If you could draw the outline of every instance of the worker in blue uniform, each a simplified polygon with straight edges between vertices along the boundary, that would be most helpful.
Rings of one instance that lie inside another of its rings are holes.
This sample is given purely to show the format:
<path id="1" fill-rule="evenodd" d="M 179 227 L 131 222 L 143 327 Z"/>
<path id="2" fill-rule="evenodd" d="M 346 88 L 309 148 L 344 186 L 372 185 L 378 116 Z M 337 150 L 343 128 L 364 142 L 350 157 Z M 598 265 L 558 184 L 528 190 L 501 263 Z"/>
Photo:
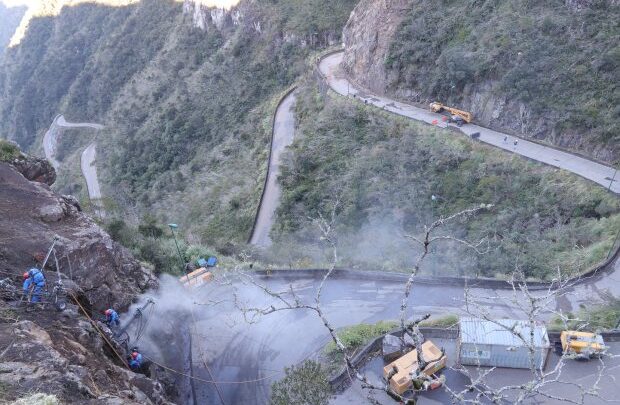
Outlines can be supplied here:
<path id="1" fill-rule="evenodd" d="M 133 347 L 131 351 L 130 359 L 129 360 L 129 364 L 130 368 L 134 371 L 138 371 L 140 368 L 142 364 L 143 359 L 142 358 L 142 354 L 140 353 L 139 352 L 137 347 Z"/>
<path id="2" fill-rule="evenodd" d="M 45 278 L 43 274 L 39 269 L 35 268 L 31 268 L 27 273 L 24 273 L 24 277 L 23 290 L 26 296 L 30 293 L 30 289 L 32 289 L 32 293 L 31 297 L 30 302 L 35 303 L 41 302 L 41 298 L 46 284 Z"/>
<path id="3" fill-rule="evenodd" d="M 110 308 L 105 311 L 106 320 L 105 323 L 110 327 L 116 327 L 120 325 L 120 318 L 116 311 L 114 309 Z"/>

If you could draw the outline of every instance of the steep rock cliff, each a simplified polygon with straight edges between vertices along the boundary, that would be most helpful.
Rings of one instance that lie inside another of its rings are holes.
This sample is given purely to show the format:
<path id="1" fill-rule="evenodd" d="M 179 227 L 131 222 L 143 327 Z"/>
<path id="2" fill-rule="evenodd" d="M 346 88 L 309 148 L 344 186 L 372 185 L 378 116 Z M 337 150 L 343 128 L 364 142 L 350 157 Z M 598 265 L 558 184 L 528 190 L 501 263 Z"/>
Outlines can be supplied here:
<path id="1" fill-rule="evenodd" d="M 54 194 L 49 187 L 55 175 L 51 166 L 38 159 L 24 155 L 8 163 L 0 161 L 0 335 L 2 362 L 0 366 L 0 402 L 23 398 L 26 403 L 34 400 L 30 395 L 34 392 L 51 395 L 61 403 L 145 404 L 168 404 L 170 386 L 164 387 L 155 379 L 129 371 L 107 345 L 103 338 L 70 297 L 65 312 L 57 312 L 49 305 L 29 311 L 17 302 L 21 294 L 22 273 L 32 266 L 39 266 L 54 237 L 60 238 L 56 247 L 59 270 L 65 285 L 92 317 L 99 318 L 105 308 L 112 306 L 122 312 L 145 290 L 157 286 L 157 281 L 148 269 L 143 268 L 128 252 L 117 244 L 91 219 L 82 213 L 74 197 Z M 56 262 L 52 256 L 44 271 L 49 285 L 56 281 Z M 160 371 L 153 369 L 151 377 L 159 377 Z"/>

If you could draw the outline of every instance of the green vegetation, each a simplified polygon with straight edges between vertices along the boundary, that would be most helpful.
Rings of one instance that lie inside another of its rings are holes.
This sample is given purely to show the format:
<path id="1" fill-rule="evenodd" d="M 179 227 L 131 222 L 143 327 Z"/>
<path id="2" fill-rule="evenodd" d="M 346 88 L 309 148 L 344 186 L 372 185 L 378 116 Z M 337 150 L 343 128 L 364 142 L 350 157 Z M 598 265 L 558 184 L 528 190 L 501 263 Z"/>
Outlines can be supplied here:
<path id="1" fill-rule="evenodd" d="M 321 364 L 315 362 L 310 360 L 306 360 L 301 365 L 285 368 L 285 378 L 272 384 L 270 402 L 271 405 L 327 405 L 331 394 L 331 389 L 327 379 L 327 375 Z"/>
<path id="2" fill-rule="evenodd" d="M 212 24 L 210 14 L 206 12 L 207 30 L 193 27 L 192 13 L 183 14 L 180 2 L 155 0 L 124 7 L 109 7 L 87 4 L 64 8 L 58 17 L 34 19 L 22 43 L 8 54 L 0 70 L 0 130 L 27 148 L 37 144 L 34 140 L 61 110 L 71 120 L 103 123 L 107 128 L 98 134 L 97 160 L 99 179 L 113 217 L 121 217 L 132 223 L 147 212 L 156 216 L 161 223 L 177 222 L 190 240 L 225 250 L 246 243 L 254 219 L 266 171 L 272 117 L 278 97 L 308 69 L 307 57 L 340 40 L 341 29 L 357 0 L 273 0 L 262 2 L 245 1 L 239 25 L 233 23 L 231 16 L 226 17 L 219 28 Z"/>
<path id="3" fill-rule="evenodd" d="M 389 332 L 397 327 L 398 323 L 394 321 L 380 321 L 374 324 L 366 324 L 364 323 L 343 328 L 337 332 L 338 336 L 348 352 L 351 353 L 368 343 L 373 339 Z M 325 352 L 330 356 L 336 355 L 340 350 L 333 341 L 326 345 Z"/>
<path id="4" fill-rule="evenodd" d="M 287 246 L 293 241 L 302 247 L 292 251 L 300 258 L 309 257 L 318 262 L 325 261 L 315 248 L 319 239 L 314 226 L 308 218 L 330 213 L 334 200 L 339 200 L 337 212 L 337 229 L 341 265 L 400 270 L 407 270 L 412 264 L 417 251 L 401 236 L 406 233 L 419 235 L 424 225 L 444 216 L 484 203 L 496 205 L 491 211 L 453 224 L 439 233 L 473 241 L 488 239 L 490 251 L 484 255 L 477 255 L 470 249 L 448 242 L 439 242 L 423 267 L 423 273 L 472 275 L 494 277 L 509 273 L 519 266 L 528 277 L 539 279 L 552 278 L 558 267 L 566 274 L 580 272 L 605 258 L 620 227 L 620 201 L 602 188 L 578 177 L 475 142 L 459 134 L 396 117 L 345 99 L 321 96 L 312 85 L 300 90 L 297 103 L 298 133 L 290 154 L 285 157 L 281 177 L 283 194 L 274 235 L 277 243 Z"/>
<path id="5" fill-rule="evenodd" d="M 134 256 L 143 262 L 150 264 L 156 274 L 165 273 L 176 275 L 182 275 L 185 271 L 180 260 L 173 236 L 165 225 L 158 223 L 153 216 L 145 215 L 137 226 L 128 225 L 124 220 L 117 218 L 110 220 L 106 225 L 106 230 L 114 240 L 131 250 Z M 188 244 L 177 234 L 178 246 L 184 263 L 196 263 L 197 259 L 216 255 L 215 250 L 201 245 Z M 225 250 L 222 254 L 230 254 Z"/>
<path id="6" fill-rule="evenodd" d="M 485 0 L 470 2 L 442 0 L 437 2 L 415 2 L 396 34 L 385 62 L 390 75 L 395 78 L 392 90 L 411 89 L 423 99 L 436 99 L 469 109 L 492 125 L 500 125 L 537 136 L 617 163 L 620 155 L 620 91 L 610 83 L 617 83 L 620 76 L 620 31 L 617 24 L 620 19 L 620 3 L 604 0 L 572 3 L 585 4 L 581 10 L 575 10 L 564 0 L 537 1 L 519 0 L 504 2 Z M 489 113 L 504 101 L 509 108 L 497 119 Z M 489 100 L 491 105 L 482 105 Z"/>
<path id="7" fill-rule="evenodd" d="M 424 321 L 419 324 L 420 327 L 431 327 L 446 328 L 453 327 L 458 324 L 459 320 L 458 316 L 453 314 L 449 314 L 441 317 L 435 318 L 431 318 L 428 320 Z"/>
<path id="8" fill-rule="evenodd" d="M 21 154 L 19 147 L 12 143 L 4 140 L 0 139 L 0 161 L 11 161 L 16 158 L 18 158 Z"/>
<path id="9" fill-rule="evenodd" d="M 26 10 L 26 7 L 22 6 L 18 7 L 7 7 L 4 3 L 0 3 L 0 63 L 4 56 L 5 50 L 8 45 L 11 38 L 20 21 Z"/>
<path id="10" fill-rule="evenodd" d="M 549 325 L 549 329 L 554 331 L 569 330 L 581 330 L 595 332 L 616 329 L 620 321 L 620 299 L 610 296 L 607 302 L 589 307 L 582 307 L 576 314 L 570 313 L 566 314 L 569 321 L 565 323 L 560 317 L 555 317 Z"/>

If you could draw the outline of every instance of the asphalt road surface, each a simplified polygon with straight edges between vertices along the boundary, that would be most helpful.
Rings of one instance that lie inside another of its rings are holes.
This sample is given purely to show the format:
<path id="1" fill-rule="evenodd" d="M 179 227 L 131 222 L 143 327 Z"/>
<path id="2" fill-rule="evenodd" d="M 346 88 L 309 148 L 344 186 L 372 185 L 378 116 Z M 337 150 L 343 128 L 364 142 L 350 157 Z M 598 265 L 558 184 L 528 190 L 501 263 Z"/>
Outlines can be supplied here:
<path id="1" fill-rule="evenodd" d="M 578 385 L 587 388 L 594 386 L 599 375 L 599 369 L 604 363 L 605 368 L 598 385 L 598 396 L 590 395 L 584 397 L 583 404 L 588 405 L 597 405 L 609 400 L 616 401 L 617 381 L 620 376 L 620 357 L 609 356 L 600 360 L 593 360 L 586 362 L 566 359 L 559 380 L 566 383 L 550 383 L 543 391 L 549 395 L 558 398 L 566 398 L 579 401 L 581 391 Z M 494 389 L 519 384 L 524 384 L 533 379 L 530 370 L 520 369 L 498 368 L 490 372 L 485 381 Z M 357 405 L 367 402 L 368 390 L 361 389 L 361 384 L 356 381 L 342 393 L 331 400 L 330 405 Z M 451 403 L 451 396 L 443 387 L 434 391 L 421 393 L 418 405 L 438 405 Z M 466 376 L 456 370 L 446 369 L 441 372 L 446 376 L 447 386 L 455 392 L 461 392 L 470 381 Z M 375 358 L 363 367 L 363 371 L 373 383 L 380 383 L 382 379 L 382 369 L 384 364 L 381 358 Z M 453 341 L 438 339 L 432 339 L 434 343 L 446 349 L 449 367 L 453 366 L 456 358 L 456 351 Z M 561 405 L 567 402 L 542 396 L 537 396 L 525 402 L 529 404 Z M 555 369 L 560 357 L 550 351 L 544 371 L 548 373 Z M 383 393 L 379 392 L 374 394 L 374 398 L 383 404 L 397 404 L 390 397 Z M 610 353 L 616 355 L 620 354 L 620 343 L 612 342 L 608 344 Z M 469 372 L 475 376 L 478 372 L 475 367 L 468 367 Z M 517 392 L 506 392 L 509 397 L 514 396 Z M 547 378 L 550 380 L 558 376 L 554 374 Z M 490 400 L 481 402 L 485 404 L 491 404 Z M 490 370 L 485 367 L 481 371 Z M 506 405 L 511 401 L 505 401 Z"/>
<path id="2" fill-rule="evenodd" d="M 104 213 L 101 202 L 102 195 L 99 183 L 95 164 L 96 150 L 96 143 L 92 142 L 82 153 L 81 158 L 81 170 L 87 185 L 89 196 L 95 212 L 98 216 L 102 217 Z M 67 122 L 63 115 L 57 115 L 51 125 L 43 137 L 43 145 L 45 156 L 57 170 L 61 164 L 55 159 L 59 133 L 59 128 L 88 128 L 97 130 L 101 130 L 105 126 L 94 123 L 75 123 Z"/>
<path id="3" fill-rule="evenodd" d="M 263 379 L 256 382 L 241 384 L 219 384 L 226 404 L 267 404 L 270 384 L 282 377 L 282 369 L 317 355 L 329 340 L 327 331 L 315 314 L 305 310 L 286 310 L 258 317 L 248 324 L 239 308 L 264 307 L 278 303 L 254 285 L 235 280 L 229 285 L 210 284 L 196 291 L 197 301 L 218 303 L 197 307 L 197 332 L 193 339 L 194 372 L 196 376 L 210 381 L 208 373 L 204 370 L 203 361 L 209 364 L 215 380 L 224 382 Z M 394 281 L 370 281 L 352 276 L 332 279 L 327 282 L 322 297 L 323 306 L 329 320 L 337 327 L 389 319 L 398 319 L 403 292 L 403 283 Z M 464 314 L 463 288 L 443 285 L 419 285 L 414 285 L 410 303 L 411 307 L 410 318 L 426 313 L 437 315 L 449 313 Z M 605 292 L 620 295 L 620 265 L 617 261 L 613 272 L 586 281 L 558 299 L 552 299 L 548 306 L 552 310 L 570 311 L 578 309 L 581 303 L 589 303 L 605 297 Z M 518 310 L 517 302 L 523 302 L 522 296 L 505 290 L 486 289 L 481 286 L 470 290 L 476 301 L 483 306 L 491 316 L 524 319 L 524 314 Z M 305 276 L 292 282 L 292 287 L 304 302 L 311 303 L 320 279 Z M 212 385 L 198 383 L 197 387 L 199 404 L 221 404 Z M 290 282 L 276 277 L 256 279 L 275 291 L 286 291 Z M 548 320 L 554 315 L 550 312 L 541 314 L 541 320 Z M 240 298 L 242 305 L 234 305 L 233 292 Z"/>
<path id="4" fill-rule="evenodd" d="M 88 189 L 89 195 L 91 199 L 101 199 L 101 193 L 100 189 L 97 175 L 96 170 L 96 166 L 94 165 L 96 154 L 96 143 L 92 143 L 82 152 L 81 159 L 81 169 L 84 176 L 87 182 Z"/>
<path id="5" fill-rule="evenodd" d="M 519 138 L 517 146 L 514 143 L 515 137 L 507 134 L 472 124 L 465 124 L 460 128 L 467 136 L 478 131 L 480 134 L 479 140 L 504 150 L 524 156 L 537 161 L 569 171 L 608 188 L 615 193 L 620 193 L 620 174 L 617 169 L 599 163 L 591 160 L 544 145 Z M 353 83 L 349 81 L 340 66 L 343 56 L 343 52 L 332 54 L 321 60 L 318 68 L 326 78 L 329 85 L 335 92 L 341 95 L 353 97 L 361 101 L 402 116 L 425 122 L 430 124 L 434 122 L 443 127 L 447 125 L 441 121 L 441 115 L 430 111 L 384 97 L 375 95 L 359 88 Z"/>
<path id="6" fill-rule="evenodd" d="M 279 204 L 281 192 L 280 186 L 277 181 L 280 171 L 281 155 L 284 151 L 293 141 L 295 129 L 295 118 L 294 114 L 295 96 L 294 92 L 287 95 L 282 101 L 278 107 L 275 116 L 273 131 L 273 138 L 271 148 L 271 155 L 266 184 L 253 233 L 250 242 L 251 244 L 263 247 L 268 247 L 272 244 L 269 234 L 273 224 L 275 212 Z"/>

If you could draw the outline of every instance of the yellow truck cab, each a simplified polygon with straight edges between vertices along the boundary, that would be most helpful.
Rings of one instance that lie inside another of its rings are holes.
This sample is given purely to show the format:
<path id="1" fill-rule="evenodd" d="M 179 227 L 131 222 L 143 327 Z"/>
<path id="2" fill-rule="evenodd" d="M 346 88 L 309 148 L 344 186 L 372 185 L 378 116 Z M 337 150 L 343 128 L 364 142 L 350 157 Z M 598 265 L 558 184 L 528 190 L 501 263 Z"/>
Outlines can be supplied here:
<path id="1" fill-rule="evenodd" d="M 594 357 L 600 356 L 606 349 L 602 336 L 599 334 L 589 332 L 575 331 L 562 331 L 560 336 L 561 352 L 568 355 L 574 355 L 578 358 L 588 359 Z"/>

